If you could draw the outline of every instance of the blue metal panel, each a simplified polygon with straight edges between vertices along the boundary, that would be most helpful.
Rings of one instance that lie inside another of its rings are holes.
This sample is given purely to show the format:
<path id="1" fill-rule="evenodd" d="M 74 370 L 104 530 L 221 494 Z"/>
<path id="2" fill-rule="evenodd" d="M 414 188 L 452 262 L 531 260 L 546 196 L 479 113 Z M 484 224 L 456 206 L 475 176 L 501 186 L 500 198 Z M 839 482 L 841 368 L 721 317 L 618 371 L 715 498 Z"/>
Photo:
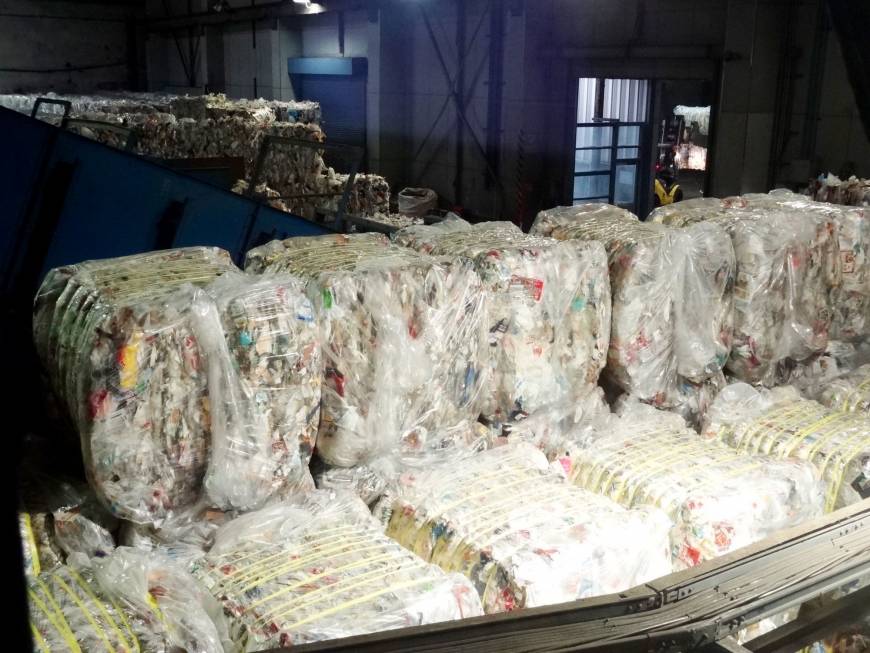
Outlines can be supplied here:
<path id="1" fill-rule="evenodd" d="M 319 75 L 340 76 L 363 75 L 367 74 L 367 58 L 337 57 L 326 57 L 320 58 L 316 57 L 288 58 L 288 72 L 292 75 Z"/>
<path id="2" fill-rule="evenodd" d="M 44 158 L 50 145 L 52 132 L 47 125 L 7 109 L 0 109 L 0 132 L 3 136 L 0 151 L 0 201 L 2 205 L 0 212 L 0 254 L 3 270 L 10 263 L 15 249 L 22 244 L 17 241 L 24 237 L 20 230 L 24 223 L 32 189 L 37 182 Z"/>

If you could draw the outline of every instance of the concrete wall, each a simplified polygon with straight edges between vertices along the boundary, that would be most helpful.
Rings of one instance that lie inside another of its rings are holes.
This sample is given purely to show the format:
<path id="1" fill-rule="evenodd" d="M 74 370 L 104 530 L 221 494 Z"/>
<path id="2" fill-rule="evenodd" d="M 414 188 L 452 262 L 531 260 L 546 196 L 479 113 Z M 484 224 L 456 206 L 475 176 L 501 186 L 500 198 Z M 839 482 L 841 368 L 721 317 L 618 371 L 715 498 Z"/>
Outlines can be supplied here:
<path id="1" fill-rule="evenodd" d="M 136 14 L 136 6 L 125 3 L 101 3 L 23 0 L 1 0 L 0 5 L 0 92 L 34 91 L 51 90 L 58 92 L 90 92 L 102 89 L 127 88 L 131 81 L 131 71 L 128 65 L 128 34 L 127 21 Z M 88 70 L 74 70 L 85 66 Z"/>

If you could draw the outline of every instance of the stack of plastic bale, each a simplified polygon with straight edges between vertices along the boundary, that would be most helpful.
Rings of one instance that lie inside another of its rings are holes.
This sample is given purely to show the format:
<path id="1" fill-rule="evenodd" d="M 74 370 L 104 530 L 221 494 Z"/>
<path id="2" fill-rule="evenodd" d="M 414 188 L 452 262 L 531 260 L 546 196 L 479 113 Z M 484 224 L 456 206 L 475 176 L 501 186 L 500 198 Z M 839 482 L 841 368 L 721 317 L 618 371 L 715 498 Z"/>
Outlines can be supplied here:
<path id="1" fill-rule="evenodd" d="M 382 234 L 358 234 L 354 235 L 299 238 L 273 242 L 248 252 L 247 269 L 254 272 L 292 272 L 309 279 L 308 295 L 313 299 L 322 332 L 324 379 L 317 450 L 320 460 L 333 467 L 354 467 L 393 454 L 406 455 L 441 448 L 456 440 L 464 440 L 479 414 L 489 367 L 485 300 L 480 279 L 468 260 L 457 257 L 431 257 L 393 244 Z"/>
<path id="2" fill-rule="evenodd" d="M 822 221 L 833 221 L 837 228 L 837 238 L 839 245 L 841 284 L 834 288 L 831 300 L 833 314 L 830 336 L 833 341 L 858 342 L 870 335 L 870 249 L 870 220 L 864 208 L 837 206 L 813 201 L 804 196 L 779 190 L 764 194 L 750 194 L 742 198 L 748 208 L 773 208 L 795 215 L 811 215 Z"/>
<path id="3" fill-rule="evenodd" d="M 609 260 L 613 318 L 605 378 L 622 390 L 658 407 L 676 409 L 691 422 L 697 422 L 714 394 L 725 383 L 722 371 L 731 347 L 732 291 L 735 271 L 734 256 L 728 235 L 717 225 L 704 224 L 678 231 L 660 225 L 640 222 L 632 214 L 616 208 L 592 210 L 585 206 L 556 208 L 539 213 L 531 233 L 567 240 L 599 241 L 605 246 Z"/>
<path id="4" fill-rule="evenodd" d="M 431 226 L 418 226 L 397 232 L 396 242 L 433 255 L 458 255 L 470 259 L 481 278 L 488 300 L 488 326 L 492 373 L 482 414 L 490 424 L 504 424 L 524 415 L 574 402 L 596 384 L 606 359 L 610 327 L 610 288 L 605 251 L 599 243 L 564 241 L 526 235 L 510 222 L 489 222 L 472 225 L 460 219 Z"/>
<path id="5" fill-rule="evenodd" d="M 192 321 L 199 345 L 206 359 L 211 426 L 211 445 L 203 487 L 211 506 L 225 510 L 250 510 L 259 507 L 274 496 L 293 490 L 313 486 L 307 467 L 314 448 L 318 425 L 322 374 L 319 336 L 312 303 L 307 296 L 304 281 L 286 274 L 257 277 L 235 273 L 225 275 L 197 293 L 194 299 Z"/>
<path id="6" fill-rule="evenodd" d="M 659 412 L 646 405 L 627 403 L 619 416 L 614 416 L 591 438 L 570 438 L 565 450 L 570 451 L 568 478 L 581 487 L 606 496 L 628 508 L 647 505 L 659 507 L 675 522 L 671 534 L 671 546 L 675 570 L 683 569 L 751 544 L 785 528 L 791 527 L 822 513 L 823 491 L 813 466 L 797 461 L 779 461 L 773 458 L 740 453 L 722 443 L 703 439 L 677 416 Z"/>
<path id="7" fill-rule="evenodd" d="M 787 377 L 795 365 L 819 355 L 826 348 L 833 315 L 832 302 L 840 283 L 840 271 L 835 224 L 829 218 L 807 214 L 796 214 L 774 208 L 750 208 L 742 197 L 722 201 L 708 200 L 700 207 L 680 207 L 681 203 L 655 210 L 650 217 L 651 222 L 690 229 L 702 224 L 717 224 L 730 235 L 737 261 L 737 272 L 734 290 L 733 343 L 727 367 L 731 374 L 744 381 L 771 386 Z"/>
<path id="8" fill-rule="evenodd" d="M 831 410 L 867 414 L 870 410 L 870 364 L 864 364 L 855 369 L 820 383 L 804 394 L 817 401 Z"/>
<path id="9" fill-rule="evenodd" d="M 437 465 L 406 480 L 388 506 L 378 511 L 387 524 L 385 532 L 415 553 L 449 571 L 460 571 L 470 578 L 482 600 L 485 612 L 492 613 L 565 602 L 624 590 L 671 571 L 668 537 L 671 521 L 658 509 L 627 510 L 608 499 L 575 487 L 548 465 L 545 455 L 529 443 L 511 443 L 469 458 L 458 464 Z"/>
<path id="10" fill-rule="evenodd" d="M 815 401 L 804 399 L 790 386 L 782 386 L 771 390 L 754 388 L 744 383 L 736 383 L 725 388 L 716 399 L 708 414 L 708 421 L 702 433 L 707 438 L 720 440 L 741 452 L 807 460 L 816 467 L 825 485 L 825 510 L 830 511 L 870 497 L 870 421 L 865 416 L 850 412 L 833 411 Z"/>
<path id="11" fill-rule="evenodd" d="M 316 492 L 239 517 L 220 529 L 208 554 L 191 565 L 192 573 L 222 605 L 230 623 L 230 636 L 240 651 L 256 651 L 482 615 L 481 604 L 471 584 L 460 574 L 447 574 L 402 548 L 399 544 L 384 535 L 380 525 L 360 500 L 350 495 Z"/>
<path id="12" fill-rule="evenodd" d="M 203 286 L 234 269 L 227 252 L 214 248 L 189 248 L 77 264 L 50 271 L 36 296 L 34 308 L 34 343 L 54 389 L 79 433 L 89 483 L 114 515 L 140 523 L 156 523 L 177 508 L 193 502 L 198 496 L 206 466 L 210 428 L 207 386 L 202 356 L 189 316 L 193 284 Z"/>

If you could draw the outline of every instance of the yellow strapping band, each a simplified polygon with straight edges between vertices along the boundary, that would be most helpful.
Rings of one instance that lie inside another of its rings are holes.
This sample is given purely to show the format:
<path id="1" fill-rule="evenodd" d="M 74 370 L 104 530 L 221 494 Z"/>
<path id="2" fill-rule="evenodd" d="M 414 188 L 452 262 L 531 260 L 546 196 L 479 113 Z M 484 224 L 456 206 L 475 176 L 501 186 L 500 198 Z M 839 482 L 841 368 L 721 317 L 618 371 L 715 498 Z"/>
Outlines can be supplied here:
<path id="1" fill-rule="evenodd" d="M 81 653 L 81 650 L 62 612 L 52 598 L 50 593 L 40 581 L 38 581 L 47 598 L 52 605 L 55 611 L 55 616 L 52 616 L 47 607 L 31 588 L 29 591 L 30 598 L 65 641 L 73 653 Z M 60 618 L 60 623 L 56 619 Z"/>
<path id="2" fill-rule="evenodd" d="M 23 513 L 27 543 L 32 553 L 31 558 L 32 568 L 33 574 L 38 575 L 41 571 L 41 567 L 38 547 L 32 529 L 31 513 Z"/>

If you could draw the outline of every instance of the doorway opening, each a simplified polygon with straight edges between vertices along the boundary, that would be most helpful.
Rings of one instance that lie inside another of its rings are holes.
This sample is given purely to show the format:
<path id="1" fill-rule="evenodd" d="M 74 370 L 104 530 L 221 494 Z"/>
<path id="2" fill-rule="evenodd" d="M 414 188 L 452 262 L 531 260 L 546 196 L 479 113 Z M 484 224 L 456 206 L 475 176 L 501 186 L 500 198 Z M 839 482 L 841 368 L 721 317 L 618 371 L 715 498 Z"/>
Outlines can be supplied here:
<path id="1" fill-rule="evenodd" d="M 611 203 L 636 213 L 641 205 L 640 179 L 648 149 L 649 138 L 650 80 L 631 79 L 580 78 L 578 86 L 578 95 L 572 200 L 574 205 L 595 202 Z"/>

